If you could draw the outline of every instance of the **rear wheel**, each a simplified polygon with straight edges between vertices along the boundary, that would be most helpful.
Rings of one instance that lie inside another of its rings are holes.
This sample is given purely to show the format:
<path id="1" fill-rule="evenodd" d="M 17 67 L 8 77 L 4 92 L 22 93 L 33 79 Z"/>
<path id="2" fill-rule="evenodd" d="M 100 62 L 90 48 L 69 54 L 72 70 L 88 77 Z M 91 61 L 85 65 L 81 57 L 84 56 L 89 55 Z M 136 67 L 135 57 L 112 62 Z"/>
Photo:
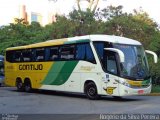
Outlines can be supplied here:
<path id="1" fill-rule="evenodd" d="M 32 88 L 30 80 L 26 80 L 24 84 L 24 88 L 26 92 L 31 92 L 32 90 Z"/>
<path id="2" fill-rule="evenodd" d="M 21 80 L 19 79 L 15 81 L 17 82 L 16 83 L 17 91 L 24 91 L 23 84 Z"/>
<path id="3" fill-rule="evenodd" d="M 89 83 L 85 85 L 85 93 L 88 98 L 92 100 L 95 100 L 99 98 L 99 96 L 97 92 L 97 88 L 95 84 L 93 82 L 89 82 Z"/>

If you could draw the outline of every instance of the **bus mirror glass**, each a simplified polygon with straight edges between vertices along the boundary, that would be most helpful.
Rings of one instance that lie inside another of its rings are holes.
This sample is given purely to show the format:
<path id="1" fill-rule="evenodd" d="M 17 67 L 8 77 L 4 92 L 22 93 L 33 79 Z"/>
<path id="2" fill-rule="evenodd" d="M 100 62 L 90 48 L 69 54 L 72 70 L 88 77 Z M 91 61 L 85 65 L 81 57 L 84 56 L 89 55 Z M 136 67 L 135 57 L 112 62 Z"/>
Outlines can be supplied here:
<path id="1" fill-rule="evenodd" d="M 123 62 L 125 62 L 125 57 L 124 53 L 120 50 L 115 48 L 103 48 L 106 50 L 116 52 L 119 56 L 121 64 Z"/>
<path id="2" fill-rule="evenodd" d="M 153 55 L 154 59 L 154 63 L 157 63 L 158 61 L 158 57 L 156 53 L 152 51 L 149 50 L 145 50 L 146 53 Z"/>

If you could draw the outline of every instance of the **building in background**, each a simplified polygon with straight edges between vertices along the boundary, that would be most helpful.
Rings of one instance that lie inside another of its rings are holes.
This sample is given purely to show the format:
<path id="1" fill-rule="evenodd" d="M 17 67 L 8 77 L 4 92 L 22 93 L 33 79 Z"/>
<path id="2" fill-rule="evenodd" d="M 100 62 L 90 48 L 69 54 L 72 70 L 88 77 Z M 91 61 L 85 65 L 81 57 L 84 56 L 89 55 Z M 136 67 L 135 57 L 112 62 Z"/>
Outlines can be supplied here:
<path id="1" fill-rule="evenodd" d="M 26 20 L 24 21 L 31 23 L 32 21 L 36 21 L 40 23 L 42 26 L 46 26 L 45 25 L 56 21 L 56 17 L 54 17 L 58 14 L 59 15 L 63 15 L 69 13 L 73 8 L 70 6 L 76 1 L 74 0 L 58 0 L 56 3 L 55 0 L 3 0 L 1 1 L 0 2 L 0 26 L 7 25 L 8 25 L 11 23 L 15 22 L 15 18 L 24 19 Z"/>
<path id="2" fill-rule="evenodd" d="M 30 22 L 28 23 L 34 22 L 32 21 L 38 22 L 42 25 L 44 26 L 45 25 L 56 21 L 56 17 L 54 16 L 56 16 L 56 12 L 47 10 L 47 9 L 43 11 L 38 10 L 34 9 L 28 9 L 30 8 L 25 5 L 20 5 L 19 10 L 19 17 L 17 18 L 22 19 L 24 19 L 25 22 Z"/>

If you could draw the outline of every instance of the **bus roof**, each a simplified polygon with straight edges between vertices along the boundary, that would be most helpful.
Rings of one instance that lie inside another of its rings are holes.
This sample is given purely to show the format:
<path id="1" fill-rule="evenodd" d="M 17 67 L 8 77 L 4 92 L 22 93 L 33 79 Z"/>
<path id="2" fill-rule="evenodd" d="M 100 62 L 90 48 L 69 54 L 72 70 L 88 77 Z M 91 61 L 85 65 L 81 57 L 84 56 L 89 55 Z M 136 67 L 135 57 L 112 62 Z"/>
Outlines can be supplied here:
<path id="1" fill-rule="evenodd" d="M 91 41 L 101 41 L 115 43 L 123 44 L 136 45 L 141 45 L 141 43 L 135 40 L 123 37 L 111 35 L 87 35 L 83 36 L 78 36 L 69 38 L 65 38 L 61 39 L 50 40 L 43 42 L 33 44 L 22 46 L 7 48 L 7 50 L 14 50 L 31 48 L 42 47 L 46 46 L 61 45 L 66 44 L 77 43 Z"/>
<path id="2" fill-rule="evenodd" d="M 107 41 L 106 42 L 116 43 L 123 44 L 136 45 L 140 45 L 142 44 L 138 41 L 128 38 L 119 36 L 111 35 L 88 35 L 84 36 L 80 36 L 71 38 L 67 38 L 69 39 L 69 41 L 80 39 L 88 39 L 92 41 L 105 41 L 103 42 Z"/>

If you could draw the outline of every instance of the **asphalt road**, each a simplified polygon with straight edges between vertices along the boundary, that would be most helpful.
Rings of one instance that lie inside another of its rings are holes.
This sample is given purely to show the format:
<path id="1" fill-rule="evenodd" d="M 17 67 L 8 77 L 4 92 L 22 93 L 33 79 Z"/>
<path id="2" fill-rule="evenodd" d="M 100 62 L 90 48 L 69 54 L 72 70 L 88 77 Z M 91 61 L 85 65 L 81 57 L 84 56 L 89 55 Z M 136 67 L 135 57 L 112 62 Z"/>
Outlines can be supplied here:
<path id="1" fill-rule="evenodd" d="M 0 114 L 4 115 L 5 114 L 32 114 L 34 117 L 34 114 L 47 114 L 47 116 L 52 118 L 54 116 L 49 116 L 49 115 L 66 114 L 62 116 L 65 116 L 66 119 L 74 118 L 72 119 L 83 120 L 84 118 L 89 119 L 90 119 L 88 115 L 88 114 L 92 114 L 91 118 L 97 118 L 93 115 L 104 114 L 160 114 L 160 96 L 133 96 L 125 97 L 122 99 L 117 99 L 110 97 L 106 97 L 108 96 L 103 97 L 99 100 L 90 100 L 85 97 L 85 95 L 79 94 L 68 93 L 49 91 L 35 91 L 31 93 L 19 92 L 16 91 L 16 88 L 4 87 L 0 87 Z M 57 117 L 57 119 L 60 118 L 58 119 L 65 118 L 63 117 Z M 75 116 L 70 116 L 72 115 L 77 115 Z M 79 116 L 84 115 L 81 117 Z M 40 117 L 39 120 L 41 120 Z"/>

